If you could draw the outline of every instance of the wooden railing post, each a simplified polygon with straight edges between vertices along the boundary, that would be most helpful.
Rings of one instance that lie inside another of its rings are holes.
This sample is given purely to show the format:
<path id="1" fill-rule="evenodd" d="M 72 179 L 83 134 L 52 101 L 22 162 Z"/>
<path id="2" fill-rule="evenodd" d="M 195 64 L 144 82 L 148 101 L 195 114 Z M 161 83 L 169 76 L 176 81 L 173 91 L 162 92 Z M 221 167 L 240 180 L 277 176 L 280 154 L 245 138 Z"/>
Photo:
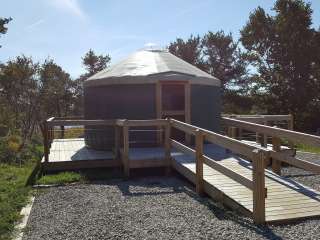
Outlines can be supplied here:
<path id="1" fill-rule="evenodd" d="M 243 132 L 242 128 L 239 128 L 238 131 L 238 136 L 239 134 L 238 138 L 239 140 L 243 140 Z"/>
<path id="2" fill-rule="evenodd" d="M 131 176 L 130 175 L 129 157 L 129 127 L 127 123 L 127 120 L 124 120 L 123 125 L 123 156 L 122 162 L 123 160 L 124 174 L 127 177 Z"/>
<path id="3" fill-rule="evenodd" d="M 49 148 L 50 148 L 54 138 L 54 126 L 50 126 L 52 127 L 47 127 L 48 135 L 48 144 Z"/>
<path id="4" fill-rule="evenodd" d="M 64 133 L 65 127 L 64 126 L 60 126 L 60 138 L 63 139 L 64 139 Z"/>
<path id="5" fill-rule="evenodd" d="M 47 121 L 44 121 L 43 124 L 43 138 L 44 150 L 44 154 L 45 162 L 48 162 L 49 160 L 49 132 L 48 125 Z"/>
<path id="6" fill-rule="evenodd" d="M 265 167 L 264 158 L 264 154 L 262 150 L 257 149 L 253 151 L 252 167 L 253 166 L 252 172 L 253 176 L 253 214 L 254 222 L 258 224 L 264 224 L 265 222 L 265 199 L 266 195 L 265 184 L 265 172 L 264 165 Z"/>
<path id="7" fill-rule="evenodd" d="M 203 190 L 204 186 L 203 181 L 203 144 L 204 136 L 201 130 L 197 129 L 195 133 L 195 141 L 196 145 L 195 149 L 196 153 L 196 192 L 201 195 L 203 194 Z"/>
<path id="8" fill-rule="evenodd" d="M 115 136 L 114 149 L 115 159 L 119 159 L 120 145 L 120 127 L 116 125 L 115 124 L 114 131 L 114 138 Z"/>
<path id="9" fill-rule="evenodd" d="M 167 118 L 167 124 L 165 126 L 165 143 L 164 141 L 165 152 L 166 170 L 166 174 L 169 174 L 171 170 L 171 146 L 170 142 L 171 128 L 170 120 L 171 119 Z"/>
<path id="10" fill-rule="evenodd" d="M 236 139 L 237 135 L 237 128 L 235 127 L 228 127 L 227 129 L 227 133 L 228 137 Z M 226 149 L 226 153 L 230 153 L 232 152 L 228 149 Z"/>
<path id="11" fill-rule="evenodd" d="M 261 146 L 265 147 L 266 149 L 267 147 L 268 142 L 268 138 L 267 134 L 263 134 L 262 137 L 263 135 Z M 267 126 L 268 124 L 268 122 L 266 118 L 264 116 L 264 125 Z"/>
<path id="12" fill-rule="evenodd" d="M 273 159 L 272 160 L 272 171 L 277 174 L 280 175 L 281 175 L 281 162 L 277 160 Z M 279 152 L 281 149 L 281 139 L 277 137 L 272 137 L 272 145 L 273 145 L 272 147 L 274 151 Z"/>
<path id="13" fill-rule="evenodd" d="M 237 137 L 237 128 L 235 127 L 231 127 L 231 138 L 232 138 L 236 139 Z"/>
<path id="14" fill-rule="evenodd" d="M 288 130 L 289 130 L 293 131 L 294 127 L 294 119 L 292 114 L 289 114 L 288 126 Z M 296 148 L 295 147 L 295 146 L 294 142 L 290 141 L 289 142 L 289 147 L 292 149 Z"/>

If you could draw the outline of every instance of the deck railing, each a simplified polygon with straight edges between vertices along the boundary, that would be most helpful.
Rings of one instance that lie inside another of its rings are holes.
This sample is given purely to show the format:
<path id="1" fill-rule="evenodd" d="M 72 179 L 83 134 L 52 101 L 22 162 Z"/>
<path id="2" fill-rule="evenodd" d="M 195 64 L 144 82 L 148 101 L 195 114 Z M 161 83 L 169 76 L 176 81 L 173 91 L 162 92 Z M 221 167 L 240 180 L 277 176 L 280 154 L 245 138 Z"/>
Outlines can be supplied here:
<path id="1" fill-rule="evenodd" d="M 163 145 L 165 150 L 165 160 L 168 173 L 170 169 L 170 157 L 171 159 L 169 139 L 170 135 L 170 121 L 162 119 L 146 120 L 131 120 L 123 119 L 116 121 L 115 144 L 115 150 L 118 154 L 121 150 L 120 149 L 121 144 L 123 146 L 122 157 L 121 159 L 124 169 L 125 176 L 129 177 L 130 173 L 130 164 L 129 153 L 130 143 L 129 139 L 130 135 L 130 127 L 151 127 L 164 128 L 165 135 L 164 136 L 165 140 Z M 122 141 L 121 138 L 120 129 L 122 126 Z"/>
<path id="2" fill-rule="evenodd" d="M 316 147 L 320 147 L 320 137 L 314 135 L 303 133 L 281 128 L 268 126 L 231 118 L 223 117 L 223 123 L 230 127 L 245 129 L 246 130 L 264 134 L 272 137 L 272 149 L 270 152 L 270 156 L 272 160 L 272 168 L 274 172 L 280 175 L 281 173 L 281 162 L 284 162 L 293 166 L 309 171 L 319 174 L 320 172 L 320 165 L 291 156 L 282 152 L 281 151 L 281 139 L 284 139 L 295 144 L 299 143 Z"/>
<path id="3" fill-rule="evenodd" d="M 43 137 L 44 153 L 44 158 L 45 162 L 48 162 L 49 160 L 50 147 L 52 143 L 55 136 L 54 133 L 55 132 L 54 128 L 58 126 L 59 128 L 60 126 L 60 138 L 64 138 L 65 128 L 67 126 L 108 126 L 115 127 L 116 121 L 117 120 L 87 120 L 81 119 L 74 117 L 63 118 L 61 117 L 57 118 L 55 117 L 51 117 L 45 121 L 41 124 L 41 128 Z"/>
<path id="4" fill-rule="evenodd" d="M 315 146 L 320 146 L 320 137 L 278 128 L 240 120 L 232 118 L 223 117 L 223 121 L 227 126 L 265 134 L 272 137 L 273 141 L 273 149 L 268 149 L 263 147 L 251 145 L 240 140 L 204 129 L 173 119 L 135 120 L 118 119 L 116 120 L 95 120 L 51 118 L 44 122 L 42 126 L 44 141 L 45 162 L 49 160 L 49 155 L 50 145 L 53 139 L 53 128 L 57 126 L 61 127 L 78 125 L 87 126 L 92 126 L 96 125 L 114 127 L 114 149 L 117 159 L 121 159 L 125 175 L 129 177 L 130 167 L 129 151 L 130 149 L 130 128 L 143 127 L 154 127 L 163 131 L 163 143 L 161 143 L 165 150 L 164 165 L 169 172 L 172 164 L 171 151 L 171 147 L 175 148 L 183 153 L 194 156 L 196 161 L 196 191 L 201 195 L 205 189 L 203 170 L 203 163 L 240 184 L 253 191 L 253 218 L 256 223 L 265 223 L 265 199 L 267 196 L 267 189 L 265 185 L 265 163 L 270 157 L 276 163 L 285 162 L 303 169 L 317 173 L 320 173 L 320 166 L 316 164 L 293 157 L 280 152 L 280 139 L 284 138 L 295 143 L 298 142 Z M 231 151 L 235 154 L 240 155 L 247 159 L 252 161 L 252 178 L 249 178 L 225 166 L 206 155 L 204 151 L 204 142 L 209 142 L 215 144 Z M 178 129 L 185 134 L 193 137 L 195 141 L 194 146 L 188 146 L 171 138 L 172 128 Z M 274 170 L 277 170 L 274 164 Z"/>

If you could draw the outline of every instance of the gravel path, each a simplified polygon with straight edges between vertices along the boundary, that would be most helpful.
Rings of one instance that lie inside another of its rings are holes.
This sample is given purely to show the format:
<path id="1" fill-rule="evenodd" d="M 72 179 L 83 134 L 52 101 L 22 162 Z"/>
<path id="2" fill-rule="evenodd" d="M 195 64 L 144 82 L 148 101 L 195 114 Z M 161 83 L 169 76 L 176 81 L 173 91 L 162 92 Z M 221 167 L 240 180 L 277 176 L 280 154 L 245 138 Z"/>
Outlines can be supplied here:
<path id="1" fill-rule="evenodd" d="M 303 170 L 298 168 L 292 167 L 282 168 L 282 175 L 305 185 L 311 187 L 316 190 L 320 191 L 320 176 Z M 320 164 L 320 155 L 314 154 L 305 153 L 301 152 L 297 152 L 297 153 L 296 157 L 305 160 L 313 162 L 317 164 Z"/>
<path id="2" fill-rule="evenodd" d="M 51 188 L 40 192 L 35 201 L 24 236 L 24 240 L 71 239 L 205 239 L 320 239 L 320 219 L 306 220 L 299 223 L 276 226 L 255 226 L 251 219 L 245 218 L 225 209 L 218 203 L 214 202 L 207 198 L 199 198 L 188 183 L 176 177 L 149 177 L 127 181 L 117 180 L 105 182 Z M 307 185 L 319 188 L 319 176 L 315 176 L 294 168 L 287 168 L 282 171 L 286 176 L 302 182 Z"/>

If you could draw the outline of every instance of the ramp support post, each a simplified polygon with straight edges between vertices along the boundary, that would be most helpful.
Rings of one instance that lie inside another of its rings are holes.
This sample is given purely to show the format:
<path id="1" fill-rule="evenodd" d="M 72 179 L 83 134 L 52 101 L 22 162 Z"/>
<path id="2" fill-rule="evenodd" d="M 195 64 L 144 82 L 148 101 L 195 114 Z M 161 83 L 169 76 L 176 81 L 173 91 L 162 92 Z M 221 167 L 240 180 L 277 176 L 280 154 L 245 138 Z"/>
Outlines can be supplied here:
<path id="1" fill-rule="evenodd" d="M 265 165 L 264 160 L 265 156 L 262 150 L 256 149 L 253 152 L 252 166 L 253 166 L 252 172 L 253 176 L 253 218 L 255 223 L 258 224 L 264 224 L 265 222 L 265 200 L 266 196 L 265 181 Z"/>
<path id="2" fill-rule="evenodd" d="M 273 159 L 272 160 L 272 171 L 277 174 L 280 175 L 281 175 L 281 162 L 277 160 Z M 273 150 L 277 152 L 279 152 L 281 149 L 281 139 L 277 137 L 272 137 Z"/>
<path id="3" fill-rule="evenodd" d="M 129 177 L 130 175 L 129 157 L 129 128 L 127 122 L 127 120 L 125 120 L 123 124 L 123 154 L 122 159 L 124 170 L 125 177 Z"/>
<path id="4" fill-rule="evenodd" d="M 171 146 L 170 142 L 171 128 L 170 120 L 171 119 L 167 118 L 167 124 L 165 126 L 165 142 L 164 146 L 165 144 L 165 152 L 166 170 L 166 174 L 168 175 L 170 173 L 171 169 Z"/>
<path id="5" fill-rule="evenodd" d="M 203 191 L 204 186 L 203 181 L 203 146 L 204 136 L 202 131 L 198 129 L 197 129 L 195 133 L 195 138 L 196 146 L 195 151 L 196 149 L 196 192 L 200 195 L 202 195 L 204 190 Z"/>

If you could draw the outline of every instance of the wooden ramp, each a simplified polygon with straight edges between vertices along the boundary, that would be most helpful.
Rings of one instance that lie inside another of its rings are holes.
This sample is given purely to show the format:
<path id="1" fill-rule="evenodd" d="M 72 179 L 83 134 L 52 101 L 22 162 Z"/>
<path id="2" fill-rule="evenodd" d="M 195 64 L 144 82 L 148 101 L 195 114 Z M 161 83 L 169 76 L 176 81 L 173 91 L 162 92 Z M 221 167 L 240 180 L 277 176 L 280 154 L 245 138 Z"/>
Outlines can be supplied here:
<path id="1" fill-rule="evenodd" d="M 320 216 L 320 193 L 297 182 L 279 176 L 266 169 L 266 177 L 265 182 L 267 190 L 266 207 L 266 222 L 287 222 L 291 220 Z M 248 216 L 252 216 L 253 208 L 253 202 L 252 191 L 244 186 L 208 166 L 205 163 L 203 168 L 204 186 L 204 191 L 214 199 L 221 201 L 233 209 L 237 209 Z M 204 153 L 211 158 L 216 160 L 220 163 L 238 173 L 252 179 L 252 167 L 251 163 L 239 157 L 225 153 L 225 150 L 214 145 L 209 144 L 204 146 Z M 196 166 L 194 157 L 181 153 L 172 153 L 173 163 L 173 167 L 192 182 L 195 183 L 196 179 Z"/>

